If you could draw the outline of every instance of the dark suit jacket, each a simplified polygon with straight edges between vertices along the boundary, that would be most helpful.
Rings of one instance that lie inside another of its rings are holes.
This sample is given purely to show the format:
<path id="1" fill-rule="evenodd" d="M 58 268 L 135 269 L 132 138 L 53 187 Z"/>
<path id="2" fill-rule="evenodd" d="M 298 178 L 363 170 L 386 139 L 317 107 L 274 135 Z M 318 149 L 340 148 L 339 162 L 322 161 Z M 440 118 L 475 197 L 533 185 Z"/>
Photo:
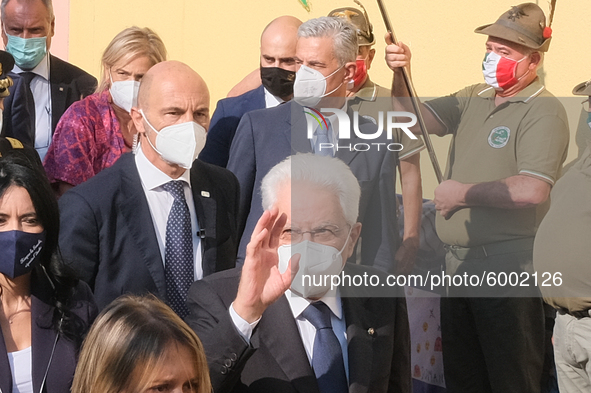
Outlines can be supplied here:
<path id="1" fill-rule="evenodd" d="M 83 70 L 54 56 L 50 55 L 50 79 L 52 110 L 52 132 L 54 131 L 60 118 L 69 106 L 74 102 L 93 93 L 97 86 L 97 79 Z M 30 146 L 34 146 L 35 138 L 35 131 L 30 128 L 31 123 L 23 90 L 24 79 L 13 73 L 8 74 L 14 79 L 14 85 L 9 89 L 10 95 L 5 99 L 2 135 L 16 138 Z"/>
<path id="2" fill-rule="evenodd" d="M 48 370 L 44 393 L 68 393 L 70 389 L 78 359 L 79 349 L 78 345 L 63 335 L 58 338 L 51 364 L 50 360 L 54 343 L 58 334 L 52 326 L 52 320 L 55 308 L 41 300 L 49 298 L 47 284 L 40 292 L 39 281 L 33 280 L 32 287 L 33 292 L 32 297 L 31 312 L 32 324 L 31 328 L 32 342 L 32 366 L 33 388 L 34 392 L 39 392 L 46 371 Z M 87 331 L 97 315 L 97 308 L 90 290 L 84 282 L 79 282 L 73 301 L 72 311 L 83 323 Z M 0 391 L 8 393 L 12 393 L 12 377 L 4 339 L 0 329 Z"/>
<path id="3" fill-rule="evenodd" d="M 247 243 L 256 224 L 263 212 L 260 190 L 262 180 L 271 168 L 289 156 L 298 152 L 312 152 L 311 142 L 307 137 L 307 122 L 302 107 L 292 101 L 277 107 L 253 111 L 245 114 L 240 123 L 231 148 L 228 168 L 237 176 L 241 189 L 240 212 L 242 237 L 239 250 L 239 262 L 243 260 Z M 361 188 L 360 208 L 358 221 L 363 224 L 361 235 L 361 264 L 371 265 L 386 271 L 394 269 L 394 257 L 399 241 L 398 235 L 395 185 L 397 153 L 388 151 L 383 144 L 378 152 L 376 146 L 367 152 L 348 150 L 349 144 L 354 145 L 360 143 L 377 143 L 390 144 L 392 140 L 387 140 L 385 130 L 380 138 L 373 140 L 367 140 L 357 137 L 351 130 L 351 140 L 340 140 L 339 145 L 348 147 L 337 151 L 336 156 L 348 165 L 359 181 Z M 367 135 L 376 132 L 376 125 L 360 117 L 359 130 Z M 355 262 L 356 252 L 348 261 Z"/>
<path id="4" fill-rule="evenodd" d="M 61 216 L 60 245 L 64 259 L 74 266 L 82 279 L 88 283 L 93 290 L 97 303 L 101 309 L 123 293 L 141 294 L 152 293 L 166 302 L 165 272 L 154 226 L 148 204 L 135 163 L 135 156 L 127 152 L 113 166 L 104 170 L 90 180 L 71 189 L 60 198 L 59 203 Z M 237 215 L 239 188 L 235 177 L 228 170 L 196 160 L 190 171 L 191 185 L 199 227 L 206 232 L 201 240 L 203 275 L 234 267 L 238 240 L 236 219 Z"/>
<path id="5" fill-rule="evenodd" d="M 244 341 L 233 324 L 228 310 L 237 293 L 241 269 L 237 268 L 216 274 L 193 284 L 189 292 L 187 302 L 190 312 L 186 319 L 188 323 L 196 332 L 202 341 L 207 355 L 211 378 L 215 393 L 297 393 L 319 393 L 315 376 L 309 362 L 287 298 L 284 296 L 267 308 L 254 331 L 249 344 Z M 406 356 L 407 362 L 392 361 L 398 351 L 405 350 L 396 347 L 395 339 L 397 307 L 396 297 L 370 297 L 376 294 L 365 288 L 357 288 L 354 293 L 351 288 L 341 287 L 342 302 L 347 334 L 349 366 L 349 393 L 378 393 L 385 392 L 410 393 L 410 353 Z M 384 280 L 385 275 L 374 269 L 357 265 L 347 264 L 344 271 L 348 274 L 378 274 Z M 388 294 L 380 290 L 379 294 Z"/>
<path id="6" fill-rule="evenodd" d="M 211 120 L 211 124 L 208 132 L 206 145 L 199 155 L 199 159 L 206 162 L 220 166 L 226 167 L 228 162 L 229 157 L 230 147 L 240 120 L 245 113 L 258 109 L 262 109 L 266 107 L 264 88 L 262 85 L 255 89 L 236 97 L 224 98 L 218 102 L 214 113 Z"/>

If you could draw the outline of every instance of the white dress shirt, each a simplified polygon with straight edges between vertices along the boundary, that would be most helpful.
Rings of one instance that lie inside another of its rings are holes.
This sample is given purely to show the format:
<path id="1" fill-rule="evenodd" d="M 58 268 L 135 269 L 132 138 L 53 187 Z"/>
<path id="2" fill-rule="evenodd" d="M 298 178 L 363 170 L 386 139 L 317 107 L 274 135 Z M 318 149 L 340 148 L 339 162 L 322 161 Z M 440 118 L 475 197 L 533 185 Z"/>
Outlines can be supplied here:
<path id="1" fill-rule="evenodd" d="M 265 108 L 270 108 L 275 107 L 285 102 L 284 100 L 271 94 L 266 88 L 264 88 L 265 100 Z"/>
<path id="2" fill-rule="evenodd" d="M 35 106 L 35 147 L 42 161 L 52 140 L 52 108 L 50 79 L 49 52 L 46 55 L 36 67 L 28 71 L 37 75 L 31 80 L 30 87 L 34 98 Z M 18 74 L 26 72 L 15 65 L 13 71 Z"/>
<path id="3" fill-rule="evenodd" d="M 163 185 L 173 180 L 180 180 L 184 182 L 184 190 L 186 202 L 190 213 L 193 244 L 194 260 L 194 281 L 203 278 L 202 257 L 200 239 L 197 234 L 199 230 L 190 181 L 190 171 L 186 170 L 178 179 L 173 179 L 161 171 L 149 161 L 143 153 L 141 146 L 136 149 L 135 161 L 139 174 L 144 192 L 147 199 L 155 231 L 163 262 L 165 265 L 165 251 L 166 229 L 169 214 L 173 204 L 174 200 L 173 196 L 168 192 L 164 190 Z"/>
<path id="4" fill-rule="evenodd" d="M 11 393 L 33 393 L 32 368 L 32 355 L 31 346 L 19 351 L 7 353 L 12 376 L 13 389 Z"/>
<path id="5" fill-rule="evenodd" d="M 297 295 L 293 293 L 288 289 L 285 294 L 299 330 L 300 336 L 311 366 L 312 364 L 314 343 L 316 332 L 316 328 L 306 319 L 301 315 L 306 308 L 312 301 Z M 339 289 L 337 288 L 322 296 L 319 300 L 325 303 L 331 311 L 331 322 L 333 330 L 341 346 L 347 379 L 349 382 L 348 353 L 347 345 L 346 324 L 343 312 Z M 229 310 L 233 323 L 242 337 L 249 343 L 253 332 L 260 319 L 250 324 L 239 316 L 235 311 L 232 304 Z"/>

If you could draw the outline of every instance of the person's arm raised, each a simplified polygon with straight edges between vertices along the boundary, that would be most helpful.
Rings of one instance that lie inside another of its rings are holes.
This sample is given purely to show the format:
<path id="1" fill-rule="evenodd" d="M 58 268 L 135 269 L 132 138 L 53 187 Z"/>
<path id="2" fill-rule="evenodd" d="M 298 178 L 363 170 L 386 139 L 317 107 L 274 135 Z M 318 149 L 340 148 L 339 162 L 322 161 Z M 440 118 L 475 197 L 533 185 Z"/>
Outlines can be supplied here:
<path id="1" fill-rule="evenodd" d="M 410 65 L 412 55 L 409 47 L 402 42 L 398 42 L 398 45 L 392 43 L 391 34 L 386 34 L 385 38 L 387 43 L 385 59 L 388 67 L 394 71 L 392 89 L 393 106 L 396 111 L 403 111 L 415 113 L 410 97 L 410 92 L 403 75 L 403 68 L 406 69 L 408 77 L 411 78 Z M 421 103 L 420 108 L 428 133 L 442 136 L 447 133 L 447 129 L 427 107 Z M 415 134 L 420 135 L 421 133 L 418 124 L 409 129 Z"/>
<path id="2" fill-rule="evenodd" d="M 233 303 L 234 311 L 249 324 L 259 319 L 268 306 L 281 297 L 290 286 L 292 279 L 292 262 L 296 265 L 299 261 L 299 255 L 295 255 L 289 263 L 285 273 L 280 273 L 278 267 L 278 257 L 277 250 L 279 243 L 279 237 L 286 222 L 285 214 L 280 215 L 274 207 L 271 211 L 265 211 L 257 223 L 247 247 L 245 259 L 237 295 Z"/>

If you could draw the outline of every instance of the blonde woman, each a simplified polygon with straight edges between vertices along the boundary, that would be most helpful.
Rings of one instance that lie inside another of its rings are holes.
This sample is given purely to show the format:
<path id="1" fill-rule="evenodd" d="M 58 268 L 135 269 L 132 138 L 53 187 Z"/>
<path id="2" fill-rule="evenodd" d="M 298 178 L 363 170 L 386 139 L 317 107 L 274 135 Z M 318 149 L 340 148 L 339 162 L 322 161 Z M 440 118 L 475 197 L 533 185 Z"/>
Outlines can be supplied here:
<path id="1" fill-rule="evenodd" d="M 109 167 L 124 153 L 132 149 L 136 131 L 128 111 L 137 104 L 137 94 L 141 78 L 153 65 L 166 60 L 167 53 L 164 44 L 158 35 L 149 28 L 130 27 L 119 33 L 106 48 L 102 57 L 102 78 L 96 93 L 76 102 L 64 113 L 57 126 L 52 143 L 43 162 L 49 179 L 59 197 L 68 189 L 89 179 L 105 168 Z"/>
<path id="2" fill-rule="evenodd" d="M 145 297 L 123 296 L 114 301 L 104 309 L 97 319 L 84 342 L 74 379 L 72 393 L 149 393 L 156 392 L 179 393 L 208 393 L 212 391 L 207 363 L 202 344 L 194 332 L 164 303 L 152 296 Z"/>

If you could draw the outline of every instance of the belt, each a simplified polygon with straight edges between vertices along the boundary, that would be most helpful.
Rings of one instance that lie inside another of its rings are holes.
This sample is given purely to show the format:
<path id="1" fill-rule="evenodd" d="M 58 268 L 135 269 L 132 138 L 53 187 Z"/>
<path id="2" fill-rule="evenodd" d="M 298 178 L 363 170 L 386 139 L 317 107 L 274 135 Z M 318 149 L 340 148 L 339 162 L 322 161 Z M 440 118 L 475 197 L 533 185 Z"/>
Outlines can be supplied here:
<path id="1" fill-rule="evenodd" d="M 489 256 L 505 254 L 533 249 L 534 237 L 530 237 L 528 238 L 523 238 L 488 244 L 469 248 L 452 245 L 444 245 L 445 249 L 453 254 L 455 258 L 460 260 L 473 259 L 481 259 Z"/>
<path id="2" fill-rule="evenodd" d="M 562 308 L 558 310 L 560 311 L 559 312 L 563 314 L 567 314 L 572 316 L 578 319 L 585 318 L 587 318 L 591 316 L 590 314 L 591 310 L 577 311 L 569 311 L 568 309 Z"/>

